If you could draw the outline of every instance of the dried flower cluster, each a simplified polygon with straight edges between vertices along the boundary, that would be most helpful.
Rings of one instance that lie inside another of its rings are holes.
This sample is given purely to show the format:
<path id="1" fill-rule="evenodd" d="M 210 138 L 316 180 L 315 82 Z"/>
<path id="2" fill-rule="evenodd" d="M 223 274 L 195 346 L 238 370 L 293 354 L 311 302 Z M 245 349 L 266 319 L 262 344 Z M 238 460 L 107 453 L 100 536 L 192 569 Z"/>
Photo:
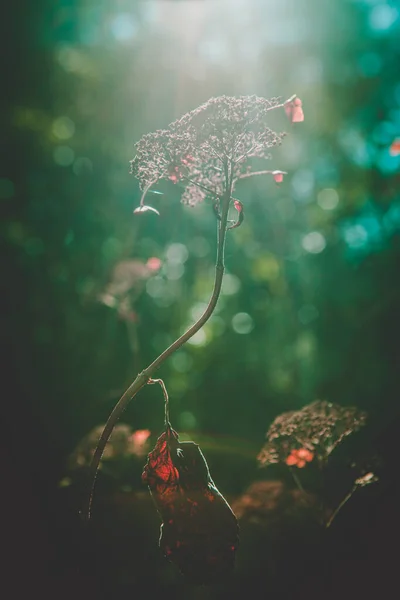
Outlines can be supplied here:
<path id="1" fill-rule="evenodd" d="M 144 135 L 135 146 L 136 156 L 131 162 L 131 172 L 139 180 L 141 189 L 145 190 L 165 178 L 175 184 L 179 183 L 183 188 L 182 203 L 194 206 L 207 196 L 220 197 L 224 191 L 227 179 L 231 182 L 233 190 L 236 181 L 240 178 L 251 174 L 245 163 L 248 158 L 270 158 L 269 150 L 275 146 L 280 145 L 285 134 L 276 132 L 269 128 L 266 122 L 271 110 L 283 107 L 290 121 L 303 121 L 303 116 L 300 99 L 294 96 L 284 103 L 278 98 L 266 99 L 255 96 L 234 97 L 223 96 L 214 98 L 169 125 L 167 129 Z M 284 171 L 270 171 L 277 182 L 282 181 Z M 150 210 L 142 204 L 138 211 Z"/>
<path id="2" fill-rule="evenodd" d="M 98 297 L 99 301 L 107 306 L 117 309 L 120 318 L 126 321 L 137 321 L 138 317 L 133 307 L 135 302 L 142 291 L 144 287 L 146 280 L 157 273 L 161 266 L 161 261 L 156 257 L 151 257 L 145 263 L 137 259 L 124 260 L 117 263 L 113 269 L 109 281 Z"/>
<path id="3" fill-rule="evenodd" d="M 366 421 L 366 413 L 354 407 L 342 407 L 336 404 L 323 401 L 316 401 L 297 411 L 292 411 L 284 413 L 277 417 L 270 427 L 266 435 L 267 441 L 257 458 L 262 466 L 267 466 L 274 463 L 282 462 L 290 465 L 304 467 L 306 462 L 311 462 L 314 456 L 318 461 L 323 462 L 343 439 L 364 425 Z"/>
<path id="4" fill-rule="evenodd" d="M 106 446 L 103 456 L 104 460 L 133 455 L 142 457 L 147 454 L 149 447 L 149 438 L 151 433 L 148 429 L 132 431 L 130 426 L 123 424 L 119 424 L 114 429 Z M 69 462 L 70 469 L 88 466 L 91 460 L 104 426 L 97 426 L 81 440 L 71 456 Z"/>

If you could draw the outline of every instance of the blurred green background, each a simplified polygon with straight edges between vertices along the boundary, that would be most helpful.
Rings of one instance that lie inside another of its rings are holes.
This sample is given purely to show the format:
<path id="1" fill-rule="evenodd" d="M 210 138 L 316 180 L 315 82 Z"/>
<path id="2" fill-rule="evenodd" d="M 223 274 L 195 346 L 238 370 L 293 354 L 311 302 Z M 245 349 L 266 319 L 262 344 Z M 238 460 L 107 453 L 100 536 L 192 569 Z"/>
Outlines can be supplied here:
<path id="1" fill-rule="evenodd" d="M 145 133 L 161 128 L 213 96 L 254 94 L 265 97 L 298 95 L 303 101 L 306 122 L 291 126 L 282 114 L 272 113 L 271 128 L 290 133 L 266 167 L 289 172 L 280 188 L 267 178 L 245 180 L 235 193 L 245 206 L 245 225 L 228 234 L 225 283 L 215 316 L 196 337 L 158 370 L 170 393 L 172 426 L 198 442 L 214 457 L 216 481 L 224 494 L 238 494 L 249 481 L 268 426 L 282 411 L 295 410 L 318 398 L 368 410 L 377 433 L 387 437 L 387 427 L 398 419 L 399 353 L 400 156 L 390 152 L 390 146 L 400 135 L 400 9 L 397 3 L 374 0 L 213 0 L 98 0 L 40 0 L 10 4 L 1 20 L 5 74 L 0 194 L 3 217 L 2 327 L 7 342 L 3 396 L 6 418 L 4 437 L 6 478 L 11 478 L 10 510 L 22 517 L 21 543 L 38 514 L 40 525 L 26 537 L 37 540 L 43 535 L 52 548 L 62 544 L 58 526 L 68 511 L 59 501 L 57 487 L 66 473 L 68 457 L 85 434 L 105 421 L 117 399 L 133 379 L 200 314 L 211 293 L 216 245 L 216 221 L 210 206 L 182 207 L 176 185 L 150 200 L 161 214 L 132 215 L 141 195 L 136 181 L 128 172 L 136 141 Z M 157 385 L 143 389 L 124 415 L 123 422 L 158 436 L 163 424 L 162 397 Z M 137 272 L 122 299 L 110 291 L 118 264 L 136 264 Z M 145 273 L 142 266 L 150 258 L 159 258 L 162 267 L 155 273 Z"/>

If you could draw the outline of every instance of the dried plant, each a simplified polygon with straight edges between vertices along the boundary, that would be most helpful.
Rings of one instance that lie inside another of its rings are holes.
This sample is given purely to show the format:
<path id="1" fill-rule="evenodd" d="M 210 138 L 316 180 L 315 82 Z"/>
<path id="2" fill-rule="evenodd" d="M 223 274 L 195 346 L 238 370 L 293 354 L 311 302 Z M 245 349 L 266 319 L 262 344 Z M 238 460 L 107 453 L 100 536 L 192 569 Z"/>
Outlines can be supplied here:
<path id="1" fill-rule="evenodd" d="M 297 468 L 304 468 L 310 463 L 317 463 L 320 473 L 325 466 L 328 458 L 337 446 L 348 436 L 357 431 L 366 424 L 367 413 L 354 407 L 343 407 L 337 404 L 324 401 L 316 401 L 297 411 L 286 412 L 278 416 L 271 425 L 266 434 L 267 441 L 258 456 L 259 466 L 266 467 L 272 464 L 282 463 L 288 466 L 299 489 L 304 492 L 300 478 L 296 473 Z M 322 506 L 321 517 L 326 527 L 329 527 L 345 503 L 349 500 L 356 490 L 377 481 L 378 477 L 371 470 L 366 470 L 356 478 L 351 489 L 335 509 L 330 509 Z"/>
<path id="2" fill-rule="evenodd" d="M 267 441 L 257 458 L 262 466 L 267 466 L 274 463 L 284 462 L 290 466 L 296 466 L 303 467 L 315 457 L 318 462 L 323 463 L 342 440 L 365 424 L 367 416 L 365 412 L 353 407 L 344 407 L 330 402 L 318 400 L 297 411 L 285 412 L 277 417 L 268 430 L 266 437 Z"/>
<path id="3" fill-rule="evenodd" d="M 170 124 L 167 129 L 144 135 L 136 145 L 136 156 L 131 162 L 131 172 L 138 178 L 142 190 L 148 190 L 160 180 L 167 179 L 183 186 L 182 202 L 193 206 L 208 197 L 217 198 L 222 196 L 226 188 L 226 165 L 229 171 L 229 181 L 233 191 L 237 179 L 254 174 L 246 164 L 249 158 L 271 158 L 270 149 L 282 143 L 285 133 L 277 133 L 268 127 L 267 120 L 270 111 L 278 107 L 287 106 L 288 102 L 282 104 L 279 98 L 266 99 L 255 96 L 229 97 L 224 96 L 214 98 Z M 283 175 L 283 171 L 266 171 L 266 173 L 279 173 Z"/>
<path id="4" fill-rule="evenodd" d="M 114 429 L 109 439 L 103 454 L 103 459 L 111 459 L 124 457 L 133 455 L 139 457 L 146 456 L 149 449 L 149 438 L 151 434 L 150 430 L 146 429 L 133 431 L 131 427 L 125 424 L 118 424 Z M 70 457 L 69 462 L 69 468 L 72 470 L 83 467 L 89 466 L 93 457 L 98 441 L 100 435 L 104 428 L 104 425 L 99 425 L 87 434 L 79 443 Z"/>
<path id="5" fill-rule="evenodd" d="M 283 108 L 290 122 L 301 122 L 304 118 L 300 100 L 294 95 L 283 103 L 278 98 L 266 99 L 255 96 L 230 97 L 224 96 L 214 98 L 169 125 L 167 129 L 144 135 L 136 145 L 136 155 L 131 162 L 131 172 L 138 180 L 143 192 L 139 206 L 134 213 L 158 212 L 155 208 L 145 204 L 146 195 L 160 180 L 165 179 L 182 186 L 182 202 L 194 206 L 207 197 L 211 198 L 217 221 L 218 238 L 214 286 L 208 305 L 200 318 L 145 369 L 139 374 L 120 399 L 112 412 L 100 437 L 91 465 L 91 480 L 86 505 L 82 511 L 83 518 L 89 519 L 97 469 L 111 432 L 128 403 L 144 385 L 151 382 L 152 375 L 168 357 L 185 343 L 203 326 L 213 313 L 220 294 L 224 270 L 224 250 L 227 230 L 240 226 L 244 217 L 244 208 L 241 201 L 233 197 L 234 185 L 239 179 L 255 175 L 270 174 L 277 184 L 283 180 L 284 171 L 253 171 L 245 164 L 249 158 L 270 159 L 270 150 L 283 141 L 284 133 L 278 134 L 270 128 L 267 122 L 272 110 Z M 237 216 L 235 220 L 228 220 L 230 206 L 235 209 Z"/>

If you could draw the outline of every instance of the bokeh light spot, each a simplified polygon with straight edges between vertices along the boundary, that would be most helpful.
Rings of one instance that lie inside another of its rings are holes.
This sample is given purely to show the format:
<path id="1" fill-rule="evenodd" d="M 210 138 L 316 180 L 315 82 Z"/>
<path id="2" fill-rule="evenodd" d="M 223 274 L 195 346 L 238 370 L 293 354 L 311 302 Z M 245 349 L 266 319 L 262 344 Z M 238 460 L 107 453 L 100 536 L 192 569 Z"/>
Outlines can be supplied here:
<path id="1" fill-rule="evenodd" d="M 56 53 L 57 59 L 60 65 L 68 72 L 72 72 L 85 77 L 93 77 L 95 74 L 95 68 L 94 64 L 88 55 L 71 45 L 63 44 L 59 46 L 59 47 Z"/>
<path id="2" fill-rule="evenodd" d="M 312 201 L 312 194 L 314 187 L 314 175 L 312 171 L 307 169 L 299 169 L 294 175 L 292 179 L 292 186 L 295 198 L 299 201 L 303 203 L 307 203 Z"/>
<path id="3" fill-rule="evenodd" d="M 392 122 L 388 121 L 380 121 L 374 129 L 372 134 L 372 138 L 375 143 L 380 144 L 385 144 L 389 145 L 392 141 L 396 133 L 396 127 Z"/>
<path id="4" fill-rule="evenodd" d="M 271 281 L 275 280 L 279 277 L 280 273 L 280 266 L 278 260 L 271 254 L 266 254 L 255 259 L 252 268 L 252 273 L 255 279 L 261 281 Z"/>
<path id="5" fill-rule="evenodd" d="M 188 340 L 188 343 L 194 346 L 204 346 L 207 342 L 207 337 L 205 332 L 204 329 L 200 329 L 196 334 Z"/>
<path id="6" fill-rule="evenodd" d="M 182 277 L 185 271 L 184 265 L 181 263 L 172 263 L 168 264 L 168 262 L 165 266 L 165 274 L 167 278 L 168 279 L 173 281 L 178 280 Z"/>
<path id="7" fill-rule="evenodd" d="M 314 334 L 310 331 L 304 331 L 297 339 L 295 345 L 295 350 L 296 356 L 300 359 L 309 359 L 313 354 L 316 348 L 317 343 Z"/>
<path id="8" fill-rule="evenodd" d="M 63 116 L 58 118 L 53 122 L 52 127 L 52 131 L 55 136 L 56 137 L 61 140 L 65 140 L 70 139 L 74 135 L 75 129 L 75 124 L 69 117 Z"/>
<path id="9" fill-rule="evenodd" d="M 368 242 L 368 234 L 367 230 L 363 226 L 359 224 L 351 225 L 343 227 L 343 236 L 346 243 L 349 247 L 354 248 L 361 248 L 365 246 Z"/>
<path id="10" fill-rule="evenodd" d="M 203 314 L 207 307 L 207 303 L 196 303 L 190 310 L 190 316 L 193 321 L 197 321 L 201 316 Z"/>
<path id="11" fill-rule="evenodd" d="M 331 188 L 326 188 L 321 190 L 318 194 L 317 201 L 319 206 L 324 210 L 334 210 L 337 206 L 339 202 L 339 197 L 338 193 L 335 189 Z"/>
<path id="12" fill-rule="evenodd" d="M 399 16 L 399 12 L 396 8 L 385 3 L 386 4 L 380 4 L 374 7 L 371 11 L 369 17 L 369 24 L 371 29 L 378 32 L 384 32 L 391 28 L 396 22 Z"/>
<path id="13" fill-rule="evenodd" d="M 400 168 L 400 155 L 395 156 L 391 154 L 389 149 L 385 148 L 379 152 L 376 158 L 376 164 L 379 170 L 383 173 L 393 173 L 397 172 Z"/>
<path id="14" fill-rule="evenodd" d="M 148 280 L 146 284 L 146 288 L 147 294 L 153 298 L 157 298 L 161 296 L 165 293 L 166 283 L 164 279 L 160 276 L 156 276 Z"/>
<path id="15" fill-rule="evenodd" d="M 179 351 L 171 357 L 171 363 L 174 369 L 180 373 L 185 373 L 189 371 L 193 364 L 193 360 L 191 356 L 187 352 L 183 351 Z"/>
<path id="16" fill-rule="evenodd" d="M 136 35 L 138 31 L 139 27 L 137 22 L 132 15 L 125 13 L 121 13 L 115 17 L 111 22 L 110 27 L 112 33 L 116 40 L 123 42 L 133 39 Z"/>
<path id="17" fill-rule="evenodd" d="M 239 278 L 234 275 L 230 274 L 225 274 L 224 279 L 222 285 L 221 293 L 224 295 L 232 295 L 236 294 L 239 290 L 241 286 L 241 282 L 240 282 Z"/>
<path id="18" fill-rule="evenodd" d="M 57 165 L 65 167 L 70 166 L 73 162 L 75 157 L 74 152 L 70 147 L 66 146 L 59 146 L 54 149 L 53 155 L 54 161 Z"/>
<path id="19" fill-rule="evenodd" d="M 178 243 L 172 243 L 168 248 L 166 252 L 166 257 L 169 262 L 175 264 L 184 263 L 187 259 L 189 254 L 187 248 L 184 244 Z"/>
<path id="20" fill-rule="evenodd" d="M 235 315 L 232 320 L 232 327 L 235 332 L 239 334 L 248 334 L 253 330 L 254 326 L 254 322 L 252 318 L 249 314 L 244 312 L 240 312 Z"/>
<path id="21" fill-rule="evenodd" d="M 358 165 L 364 167 L 368 167 L 370 166 L 375 155 L 375 147 L 366 141 L 363 136 L 357 129 L 345 128 L 339 132 L 338 137 L 339 143 L 343 148 L 349 160 Z"/>
<path id="22" fill-rule="evenodd" d="M 317 231 L 313 231 L 304 236 L 302 240 L 302 247 L 308 252 L 313 254 L 317 254 L 323 251 L 326 246 L 326 242 L 325 238 L 321 233 Z"/>
<path id="23" fill-rule="evenodd" d="M 197 425 L 197 420 L 193 413 L 189 411 L 183 411 L 179 416 L 180 429 L 184 429 L 191 430 L 195 429 Z"/>

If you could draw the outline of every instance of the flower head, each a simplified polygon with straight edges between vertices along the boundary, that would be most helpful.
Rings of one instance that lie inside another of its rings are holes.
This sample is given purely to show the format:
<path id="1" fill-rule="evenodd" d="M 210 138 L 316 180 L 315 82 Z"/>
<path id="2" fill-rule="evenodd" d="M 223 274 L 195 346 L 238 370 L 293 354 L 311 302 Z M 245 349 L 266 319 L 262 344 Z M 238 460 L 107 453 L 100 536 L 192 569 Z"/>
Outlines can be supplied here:
<path id="1" fill-rule="evenodd" d="M 166 179 L 183 187 L 182 202 L 191 205 L 201 202 L 207 195 L 218 197 L 223 193 L 225 185 L 225 167 L 228 163 L 233 165 L 233 185 L 244 171 L 244 166 L 248 158 L 270 158 L 269 150 L 282 142 L 284 134 L 277 133 L 268 127 L 267 122 L 271 110 L 283 106 L 279 98 L 267 99 L 255 96 L 234 97 L 222 96 L 214 98 L 170 124 L 166 129 L 144 135 L 135 146 L 136 156 L 131 162 L 131 173 L 138 178 L 142 190 L 148 189 L 162 179 Z M 140 213 L 151 208 L 140 206 Z"/>
<path id="2" fill-rule="evenodd" d="M 275 463 L 284 462 L 290 466 L 304 467 L 307 462 L 311 462 L 315 458 L 321 461 L 325 460 L 342 440 L 365 424 L 366 420 L 366 413 L 354 407 L 344 407 L 324 401 L 316 401 L 297 411 L 292 411 L 284 413 L 277 417 L 270 427 L 266 435 L 267 441 L 257 458 L 263 467 Z"/>
<path id="3" fill-rule="evenodd" d="M 148 430 L 141 430 L 133 431 L 128 425 L 122 424 L 118 424 L 114 429 L 106 446 L 103 456 L 103 460 L 126 457 L 130 455 L 134 455 L 141 457 L 147 455 L 149 444 L 149 438 L 152 433 Z M 69 465 L 72 470 L 78 468 L 89 465 L 91 461 L 104 426 L 98 426 L 91 431 L 80 441 L 69 460 Z"/>

